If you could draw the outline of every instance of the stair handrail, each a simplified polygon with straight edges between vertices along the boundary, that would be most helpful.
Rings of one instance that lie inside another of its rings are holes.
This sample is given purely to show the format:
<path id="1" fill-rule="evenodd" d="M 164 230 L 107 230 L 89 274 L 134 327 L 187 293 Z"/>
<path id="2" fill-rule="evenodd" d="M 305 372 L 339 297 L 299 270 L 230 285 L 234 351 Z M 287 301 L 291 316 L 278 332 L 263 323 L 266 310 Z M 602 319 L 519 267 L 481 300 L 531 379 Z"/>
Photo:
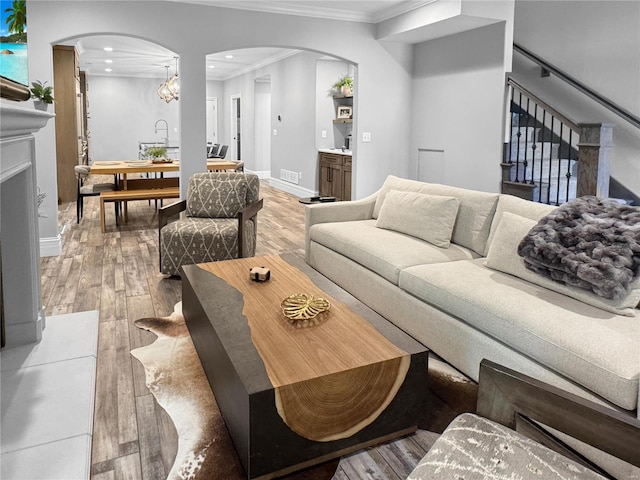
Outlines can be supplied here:
<path id="1" fill-rule="evenodd" d="M 640 128 L 640 118 L 624 108 L 585 85 L 524 47 L 514 42 L 513 46 L 514 50 L 528 58 L 545 70 L 551 73 L 602 105 L 609 110 L 633 125 L 637 128 Z"/>
<path id="2" fill-rule="evenodd" d="M 564 123 L 577 132 L 581 132 L 581 127 L 575 122 L 557 110 L 544 100 L 530 91 L 508 74 L 507 79 L 507 84 L 512 86 L 524 94 Z"/>

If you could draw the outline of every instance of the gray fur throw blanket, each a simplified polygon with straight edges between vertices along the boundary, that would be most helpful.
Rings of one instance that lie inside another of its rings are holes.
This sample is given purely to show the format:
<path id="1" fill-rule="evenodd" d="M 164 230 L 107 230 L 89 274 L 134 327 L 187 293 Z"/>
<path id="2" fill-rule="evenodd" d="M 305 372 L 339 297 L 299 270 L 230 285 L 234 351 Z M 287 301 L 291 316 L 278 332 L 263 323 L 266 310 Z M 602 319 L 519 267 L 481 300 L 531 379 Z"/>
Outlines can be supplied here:
<path id="1" fill-rule="evenodd" d="M 584 196 L 568 202 L 541 219 L 521 242 L 518 248 L 518 253 L 524 260 L 527 268 L 561 283 L 589 290 L 598 295 L 608 299 L 619 300 L 627 295 L 631 283 L 640 273 L 640 208 L 621 204 L 609 199 L 602 199 L 592 196 Z"/>

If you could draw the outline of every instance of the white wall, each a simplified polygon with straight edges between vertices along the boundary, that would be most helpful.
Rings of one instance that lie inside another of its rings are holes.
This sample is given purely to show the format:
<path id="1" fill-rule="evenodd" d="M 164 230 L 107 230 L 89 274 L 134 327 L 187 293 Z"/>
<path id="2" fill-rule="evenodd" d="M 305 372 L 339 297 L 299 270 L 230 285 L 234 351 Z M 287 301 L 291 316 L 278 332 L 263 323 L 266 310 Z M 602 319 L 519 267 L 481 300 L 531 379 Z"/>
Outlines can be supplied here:
<path id="1" fill-rule="evenodd" d="M 162 79 L 96 76 L 88 76 L 89 117 L 88 127 L 91 134 L 90 141 L 90 157 L 92 161 L 109 160 L 133 160 L 138 158 L 138 142 L 163 142 L 166 134 L 163 123 L 157 125 L 163 129 L 155 133 L 155 122 L 160 119 L 166 120 L 169 128 L 169 143 L 173 146 L 179 146 L 180 138 L 178 102 L 173 101 L 168 104 L 157 95 L 157 89 Z"/>
<path id="2" fill-rule="evenodd" d="M 640 114 L 640 1 L 559 1 L 549 2 L 516 2 L 514 41 L 520 44 L 588 86 L 636 115 Z M 540 69 L 518 54 L 514 54 L 514 75 L 526 86 L 575 122 L 615 122 L 613 133 L 614 148 L 612 153 L 611 174 L 616 180 L 640 196 L 640 130 L 618 117 L 555 77 L 540 78 Z"/>
<path id="3" fill-rule="evenodd" d="M 280 178 L 280 168 L 296 172 L 302 172 L 302 177 L 299 186 L 310 191 L 316 191 L 317 153 L 315 142 L 315 93 L 317 88 L 316 81 L 316 63 L 318 55 L 310 52 L 304 52 L 276 64 L 279 75 L 272 78 L 272 127 L 278 129 L 278 135 L 272 138 L 272 148 L 271 169 L 273 177 Z M 296 78 L 297 82 L 288 82 L 292 78 Z M 281 115 L 281 121 L 277 120 L 277 115 Z"/>
<path id="4" fill-rule="evenodd" d="M 270 172 L 271 168 L 271 81 L 270 76 L 265 79 L 255 80 L 255 89 L 254 113 L 255 139 L 254 144 L 255 150 L 254 161 L 251 166 L 250 170 L 257 172 Z"/>
<path id="5" fill-rule="evenodd" d="M 178 103 L 181 129 L 182 178 L 189 178 L 192 174 L 205 169 L 206 55 L 215 52 L 260 46 L 297 48 L 330 54 L 358 65 L 357 93 L 360 105 L 356 107 L 356 124 L 372 134 L 372 143 L 358 143 L 355 148 L 354 183 L 354 198 L 360 198 L 378 189 L 388 173 L 407 172 L 409 162 L 407 113 L 410 109 L 411 63 L 411 47 L 406 45 L 383 45 L 375 39 L 375 27 L 370 24 L 264 13 L 194 4 L 153 1 L 65 1 L 30 2 L 29 9 L 29 61 L 30 77 L 53 82 L 51 45 L 61 41 L 93 34 L 118 34 L 131 35 L 159 44 L 180 56 L 181 97 Z M 276 108 L 271 114 L 282 114 L 286 124 L 280 127 L 291 132 L 286 142 L 280 136 L 274 144 L 273 168 L 285 168 L 301 157 L 310 155 L 307 149 L 315 150 L 315 135 L 313 125 L 307 133 L 290 122 L 296 117 Z M 52 173 L 56 171 L 54 125 L 51 121 L 49 126 L 37 136 L 38 176 L 49 181 L 41 186 L 52 197 L 57 195 L 56 179 Z M 50 222 L 41 226 L 41 237 L 55 237 L 58 233 L 55 206 L 48 214 Z M 389 94 L 390 85 L 400 92 L 392 98 Z M 389 158 L 397 158 L 397 164 L 388 165 Z M 275 96 L 277 87 L 274 82 L 271 94 Z M 215 23 L 215 35 L 210 28 Z M 305 142 L 303 151 L 297 148 Z M 185 190 L 187 182 L 181 182 Z"/>
<path id="6" fill-rule="evenodd" d="M 412 131 L 411 149 L 413 162 L 411 175 L 416 176 L 418 149 L 444 151 L 443 155 L 435 155 L 436 161 L 445 163 L 435 166 L 445 184 L 494 192 L 500 189 L 500 163 L 502 159 L 502 137 L 504 118 L 504 89 L 505 61 L 503 47 L 506 26 L 503 22 L 415 45 L 414 62 L 413 95 L 414 101 L 413 114 L 404 119 L 403 124 L 406 129 Z"/>

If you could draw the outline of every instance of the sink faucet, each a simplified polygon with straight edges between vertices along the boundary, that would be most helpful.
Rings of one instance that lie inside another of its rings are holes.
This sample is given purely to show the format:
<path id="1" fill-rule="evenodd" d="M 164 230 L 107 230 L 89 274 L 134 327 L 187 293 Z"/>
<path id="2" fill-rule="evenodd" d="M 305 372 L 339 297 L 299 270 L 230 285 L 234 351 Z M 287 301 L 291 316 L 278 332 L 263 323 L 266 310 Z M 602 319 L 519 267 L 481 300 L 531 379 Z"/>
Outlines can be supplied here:
<path id="1" fill-rule="evenodd" d="M 164 130 L 166 134 L 165 138 L 164 136 L 165 145 L 168 145 L 169 141 L 168 134 L 168 125 L 167 121 L 163 119 L 158 119 L 160 120 L 157 120 L 154 126 L 154 130 L 157 135 L 158 131 L 159 130 Z M 158 128 L 158 124 L 162 122 L 164 122 L 164 128 L 162 127 Z"/>

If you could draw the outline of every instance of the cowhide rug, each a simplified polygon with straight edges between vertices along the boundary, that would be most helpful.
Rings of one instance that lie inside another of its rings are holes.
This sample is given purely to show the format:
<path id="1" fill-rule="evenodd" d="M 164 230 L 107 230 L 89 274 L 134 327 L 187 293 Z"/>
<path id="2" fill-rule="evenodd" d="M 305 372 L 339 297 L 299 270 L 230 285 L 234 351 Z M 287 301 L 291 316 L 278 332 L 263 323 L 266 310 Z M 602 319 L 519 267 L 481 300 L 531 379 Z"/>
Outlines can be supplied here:
<path id="1" fill-rule="evenodd" d="M 158 338 L 150 345 L 132 350 L 131 354 L 140 361 L 145 370 L 147 386 L 159 404 L 171 418 L 178 433 L 178 449 L 173 467 L 167 476 L 167 480 L 210 480 L 214 479 L 239 480 L 246 478 L 219 410 L 191 338 L 182 313 L 182 302 L 175 305 L 173 313 L 168 317 L 139 319 L 134 322 L 137 327 L 154 333 Z M 340 460 L 336 460 L 284 477 L 290 480 L 317 479 L 331 479 Z"/>

